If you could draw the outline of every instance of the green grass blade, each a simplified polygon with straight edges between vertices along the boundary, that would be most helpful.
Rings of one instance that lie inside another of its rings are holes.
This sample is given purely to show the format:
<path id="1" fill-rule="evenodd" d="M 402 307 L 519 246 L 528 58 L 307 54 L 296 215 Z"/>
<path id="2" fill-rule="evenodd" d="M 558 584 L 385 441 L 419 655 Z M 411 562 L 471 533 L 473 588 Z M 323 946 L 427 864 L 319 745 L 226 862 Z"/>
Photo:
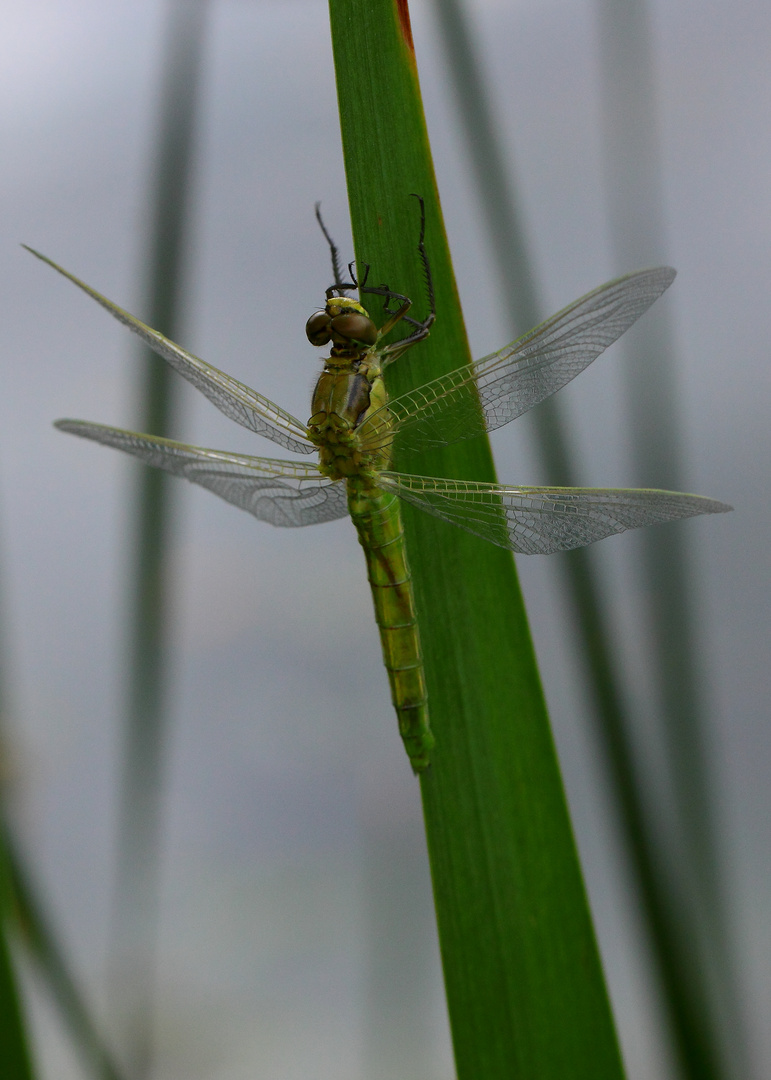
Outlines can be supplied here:
<path id="1" fill-rule="evenodd" d="M 10 845 L 8 821 L 10 741 L 6 726 L 10 712 L 7 691 L 8 666 L 6 644 L 10 628 L 6 623 L 8 606 L 4 604 L 0 606 L 0 730 L 0 1075 L 9 1080 L 33 1080 L 33 1071 L 22 999 L 9 945 L 12 935 L 18 937 L 17 908 L 15 903 L 10 862 Z"/>
<path id="2" fill-rule="evenodd" d="M 7 866 L 13 913 L 18 935 L 36 963 L 43 984 L 49 992 L 57 1010 L 89 1074 L 101 1080 L 121 1080 L 121 1075 L 95 1024 L 40 901 L 38 891 L 32 884 L 23 859 L 12 840 L 6 834 Z"/>
<path id="3" fill-rule="evenodd" d="M 0 1063 L 3 1080 L 33 1080 L 33 1072 L 20 996 L 9 947 L 9 933 L 15 913 L 13 909 L 13 893 L 8 862 L 5 827 L 0 832 Z"/>
<path id="4" fill-rule="evenodd" d="M 511 556 L 422 514 L 404 513 L 423 638 L 436 748 L 433 765 L 421 782 L 452 1036 L 459 1080 L 510 1078 L 614 1080 L 623 1073 L 527 623 Z M 370 281 L 385 282 L 415 298 L 419 313 L 425 290 L 416 253 L 417 207 L 407 196 L 418 191 L 426 200 L 428 242 L 439 314 L 430 338 L 392 369 L 391 392 L 404 390 L 469 360 L 463 322 L 446 245 L 420 99 L 406 3 L 388 0 L 331 0 L 330 7 L 343 139 L 354 240 L 359 263 L 371 263 Z M 488 481 L 494 477 L 489 446 L 479 440 L 420 458 L 420 472 Z M 417 464 L 404 458 L 398 467 L 410 468 Z"/>
<path id="5" fill-rule="evenodd" d="M 10 940 L 26 949 L 36 963 L 43 983 L 84 1062 L 98 1080 L 120 1080 L 118 1073 L 111 1069 L 108 1055 L 104 1049 L 53 932 L 43 916 L 38 890 L 33 887 L 10 824 L 7 767 L 0 767 L 0 1075 L 5 1080 L 33 1080 L 33 1070 L 21 993 L 15 974 Z M 6 686 L 7 656 L 5 633 L 0 632 L 0 756 L 5 766 L 9 753 L 10 737 L 5 729 L 10 711 Z"/>
<path id="6" fill-rule="evenodd" d="M 131 1076 L 140 1078 L 149 1074 L 151 1063 L 156 911 L 158 884 L 161 798 L 164 778 L 165 709 L 166 701 L 169 518 L 170 498 L 167 475 L 160 471 L 144 467 L 139 478 L 134 570 L 130 590 L 133 608 L 130 619 L 128 712 L 125 731 L 111 966 L 114 996 Z M 153 192 L 148 282 L 148 323 L 172 338 L 177 336 L 185 221 L 191 166 L 206 0 L 171 2 Z M 153 434 L 168 435 L 174 409 L 176 377 L 168 365 L 146 349 L 139 429 Z"/>

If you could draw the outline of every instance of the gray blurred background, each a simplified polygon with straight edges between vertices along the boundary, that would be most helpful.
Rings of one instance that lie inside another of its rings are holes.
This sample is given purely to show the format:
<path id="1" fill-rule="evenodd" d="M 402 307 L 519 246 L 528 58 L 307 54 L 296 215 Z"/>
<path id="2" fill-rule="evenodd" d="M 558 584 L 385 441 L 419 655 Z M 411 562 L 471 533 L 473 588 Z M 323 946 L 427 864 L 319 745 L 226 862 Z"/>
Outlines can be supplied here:
<path id="1" fill-rule="evenodd" d="M 358 542 L 348 521 L 297 531 L 271 529 L 204 492 L 178 482 L 173 493 L 174 640 L 158 962 L 157 1080 L 449 1079 L 452 1066 L 416 784 L 397 738 Z M 30 1 L 3 5 L 0 39 L 2 382 L 0 401 L 0 586 L 16 821 L 65 948 L 101 1022 L 112 1024 L 104 992 L 114 847 L 133 462 L 54 431 L 50 422 L 64 415 L 131 427 L 136 421 L 136 347 L 127 330 L 17 246 L 29 242 L 140 317 L 149 213 L 147 202 L 166 22 L 163 2 Z M 665 300 L 674 332 L 687 489 L 731 502 L 735 514 L 685 523 L 695 580 L 700 652 L 708 699 L 710 764 L 745 1016 L 757 1075 L 771 1071 L 768 726 L 769 358 L 771 335 L 771 12 L 764 0 L 657 0 L 651 6 L 661 145 L 667 260 L 679 274 Z M 328 253 L 312 213 L 317 199 L 346 259 L 351 249 L 325 0 L 210 0 L 185 278 L 184 345 L 305 419 L 317 365 L 303 328 L 329 282 Z M 469 6 L 503 141 L 515 164 L 526 228 L 547 310 L 557 309 L 620 271 L 611 254 L 602 145 L 597 10 L 584 0 L 478 0 Z M 617 847 L 557 577 L 545 559 L 518 560 L 630 1078 L 652 1080 L 668 1075 L 645 953 Z M 508 339 L 496 281 L 447 80 L 430 2 L 412 0 L 413 27 L 439 186 L 473 352 L 482 356 Z M 600 487 L 632 485 L 620 346 L 616 346 L 559 396 L 570 416 L 582 482 Z M 643 711 L 649 683 L 639 630 L 643 586 L 631 568 L 637 538 L 627 535 L 601 544 L 617 634 Z M 233 425 L 185 384 L 175 437 L 206 446 L 276 456 L 275 448 Z M 26 978 L 41 1077 L 77 1080 L 85 1074 L 34 976 Z M 499 477 L 514 483 L 540 482 L 525 418 L 494 437 Z"/>

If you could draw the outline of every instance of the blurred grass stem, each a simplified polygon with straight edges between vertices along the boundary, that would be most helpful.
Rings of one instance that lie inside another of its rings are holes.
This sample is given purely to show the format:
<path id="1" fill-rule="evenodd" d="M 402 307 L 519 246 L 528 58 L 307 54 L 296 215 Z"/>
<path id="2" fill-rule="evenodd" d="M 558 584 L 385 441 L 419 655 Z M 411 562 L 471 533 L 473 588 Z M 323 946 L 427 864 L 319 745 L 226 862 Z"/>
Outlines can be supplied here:
<path id="1" fill-rule="evenodd" d="M 33 1080 L 34 1076 L 18 982 L 12 961 L 9 939 L 9 932 L 12 922 L 13 890 L 11 880 L 4 827 L 0 839 L 0 1062 L 3 1080 Z"/>
<path id="2" fill-rule="evenodd" d="M 687 530 L 667 528 L 640 531 L 641 574 L 648 602 L 648 633 L 659 702 L 659 732 L 667 749 L 667 778 L 677 819 L 675 832 L 667 837 L 667 872 L 683 916 L 679 929 L 684 968 L 681 978 L 704 989 L 704 1022 L 721 1033 L 729 1049 L 734 1074 L 746 1079 L 750 1074 L 746 1051 L 746 1032 L 726 912 L 714 808 L 716 787 L 710 764 L 710 748 L 706 721 L 707 681 L 701 662 L 696 619 L 699 605 L 693 548 L 688 546 Z M 645 0 L 599 0 L 598 11 L 608 208 L 617 268 L 661 262 L 666 247 L 651 14 Z M 678 490 L 684 490 L 683 452 L 680 440 L 681 422 L 673 337 L 666 307 L 655 320 L 645 320 L 624 342 L 630 436 L 637 482 Z"/>
<path id="3" fill-rule="evenodd" d="M 21 942 L 27 948 L 35 963 L 43 985 L 50 995 L 65 1027 L 68 1031 L 88 1073 L 99 1080 L 123 1080 L 123 1075 L 118 1068 L 97 1027 L 46 913 L 42 908 L 39 891 L 33 884 L 23 858 L 12 837 L 5 833 L 7 864 L 13 914 Z M 6 1059 L 0 1047 L 0 1060 L 5 1063 Z"/>
<path id="4" fill-rule="evenodd" d="M 128 703 L 124 747 L 112 940 L 111 978 L 123 1052 L 131 1080 L 144 1080 L 151 1072 L 157 914 L 165 742 L 167 733 L 166 704 L 168 660 L 170 501 L 168 477 L 161 471 L 143 467 L 137 478 L 135 560 L 130 579 L 131 604 Z M 152 187 L 152 216 L 147 264 L 147 322 L 171 338 L 178 337 L 184 239 L 190 188 L 197 96 L 207 5 L 206 0 L 172 0 L 169 6 L 160 117 Z M 175 411 L 174 374 L 164 362 L 145 349 L 139 429 L 161 435 L 169 435 Z"/>
<path id="5" fill-rule="evenodd" d="M 673 907 L 668 878 L 662 875 L 660 854 L 645 805 L 641 781 L 637 773 L 624 698 L 624 679 L 612 641 L 607 613 L 601 599 L 592 552 L 580 549 L 554 559 L 563 573 L 566 594 L 577 632 L 575 636 L 594 708 L 640 898 L 655 949 L 656 963 L 674 1039 L 685 1074 L 694 1080 L 720 1076 L 716 1051 L 709 1032 L 707 1003 L 684 950 L 683 912 Z M 468 156 L 479 189 L 499 281 L 503 283 L 502 303 L 509 312 L 513 336 L 538 324 L 544 314 L 537 300 L 533 269 L 514 189 L 503 156 L 481 70 L 473 48 L 461 0 L 440 0 L 435 6 L 448 58 L 448 67 L 469 149 Z M 552 397 L 533 411 L 537 448 L 548 483 L 574 487 L 580 482 L 571 463 L 575 458 L 556 402 Z M 677 544 L 682 547 L 681 530 L 643 530 L 650 565 L 661 557 L 661 534 L 666 545 L 677 534 Z M 677 419 L 672 408 L 658 426 L 668 428 L 667 438 L 660 441 L 665 456 L 673 453 Z M 676 490 L 681 486 L 671 474 L 652 473 L 656 485 Z M 620 263 L 623 268 L 656 263 L 655 259 L 633 257 Z M 647 380 L 650 367 L 648 354 L 635 365 Z M 673 633 L 683 629 L 685 607 L 679 607 Z M 660 350 L 661 366 L 666 364 L 666 352 Z M 638 479 L 650 485 L 651 474 Z M 644 327 L 655 325 L 655 319 L 648 318 Z"/>

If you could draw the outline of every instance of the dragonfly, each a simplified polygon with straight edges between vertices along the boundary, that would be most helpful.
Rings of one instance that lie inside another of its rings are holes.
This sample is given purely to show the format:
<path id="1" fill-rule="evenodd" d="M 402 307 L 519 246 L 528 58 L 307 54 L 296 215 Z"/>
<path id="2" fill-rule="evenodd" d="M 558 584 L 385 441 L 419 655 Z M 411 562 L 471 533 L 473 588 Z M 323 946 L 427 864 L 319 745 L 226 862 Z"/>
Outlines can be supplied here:
<path id="1" fill-rule="evenodd" d="M 28 250 L 76 285 L 145 342 L 229 418 L 294 454 L 318 456 L 311 462 L 266 458 L 214 450 L 82 420 L 61 419 L 56 428 L 124 451 L 148 464 L 198 484 L 273 526 L 301 527 L 351 516 L 364 552 L 385 665 L 401 736 L 414 773 L 428 769 L 435 740 L 431 727 L 417 613 L 400 512 L 401 500 L 499 546 L 523 554 L 547 554 L 583 546 L 628 529 L 732 509 L 724 503 L 696 495 L 650 489 L 614 489 L 516 486 L 435 478 L 393 470 L 394 449 L 420 451 L 484 434 L 507 424 L 568 383 L 629 328 L 672 283 L 676 272 L 668 266 L 634 272 L 600 286 L 502 349 L 389 400 L 382 372 L 428 335 L 436 316 L 433 285 L 425 241 L 425 208 L 419 196 L 421 216 L 418 252 L 427 285 L 429 314 L 421 321 L 409 315 L 413 301 L 383 285 L 367 285 L 369 266 L 358 281 L 353 262 L 348 265 L 349 282 L 342 277 L 338 251 L 315 208 L 331 252 L 334 283 L 325 291 L 325 305 L 309 317 L 305 331 L 312 346 L 331 346 L 312 396 L 310 419 L 305 424 L 268 399 L 166 338 L 39 252 Z M 379 328 L 360 301 L 349 293 L 381 299 L 384 319 Z M 398 325 L 408 330 L 404 337 L 385 342 Z"/>

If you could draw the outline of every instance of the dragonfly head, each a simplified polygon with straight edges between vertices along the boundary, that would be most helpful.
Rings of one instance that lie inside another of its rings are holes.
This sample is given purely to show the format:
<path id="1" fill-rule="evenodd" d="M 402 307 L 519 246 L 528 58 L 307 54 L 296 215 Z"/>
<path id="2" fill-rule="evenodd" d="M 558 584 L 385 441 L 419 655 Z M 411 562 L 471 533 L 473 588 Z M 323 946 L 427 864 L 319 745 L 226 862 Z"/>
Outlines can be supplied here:
<path id="1" fill-rule="evenodd" d="M 327 300 L 324 310 L 315 312 L 309 319 L 306 325 L 306 334 L 312 345 L 323 346 L 331 341 L 335 348 L 349 349 L 353 347 L 374 345 L 377 340 L 377 328 L 366 311 L 357 301 L 344 297 L 333 297 Z"/>

